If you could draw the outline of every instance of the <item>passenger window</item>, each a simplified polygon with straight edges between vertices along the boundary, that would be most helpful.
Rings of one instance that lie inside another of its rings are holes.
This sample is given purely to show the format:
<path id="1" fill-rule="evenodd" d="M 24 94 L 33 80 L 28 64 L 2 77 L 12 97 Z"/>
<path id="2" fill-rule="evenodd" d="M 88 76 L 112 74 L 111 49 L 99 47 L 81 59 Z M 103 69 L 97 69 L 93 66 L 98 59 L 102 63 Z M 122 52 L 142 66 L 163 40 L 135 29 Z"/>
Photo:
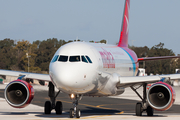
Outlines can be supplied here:
<path id="1" fill-rule="evenodd" d="M 80 56 L 70 56 L 70 57 L 69 61 L 72 62 L 79 62 L 80 60 Z"/>
<path id="2" fill-rule="evenodd" d="M 81 56 L 82 62 L 84 62 L 88 63 L 88 62 L 84 56 Z"/>
<path id="3" fill-rule="evenodd" d="M 87 56 L 86 57 L 90 64 L 91 63 L 92 63 L 91 59 Z"/>
<path id="4" fill-rule="evenodd" d="M 68 56 L 66 56 L 60 55 L 59 60 L 57 61 L 66 62 L 68 61 Z"/>
<path id="5" fill-rule="evenodd" d="M 57 60 L 59 56 L 60 55 L 56 55 L 56 57 L 55 55 L 51 62 L 53 62 L 57 61 Z"/>

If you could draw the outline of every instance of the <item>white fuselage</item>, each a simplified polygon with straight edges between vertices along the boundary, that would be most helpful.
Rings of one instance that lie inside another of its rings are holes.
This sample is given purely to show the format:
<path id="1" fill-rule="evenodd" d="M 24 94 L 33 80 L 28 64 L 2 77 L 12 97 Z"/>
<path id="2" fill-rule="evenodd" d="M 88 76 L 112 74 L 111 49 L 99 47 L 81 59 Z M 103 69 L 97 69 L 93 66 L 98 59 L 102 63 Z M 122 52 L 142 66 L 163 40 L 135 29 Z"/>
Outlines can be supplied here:
<path id="1" fill-rule="evenodd" d="M 128 48 L 121 48 L 117 46 L 96 43 L 76 42 L 71 43 L 67 44 L 58 49 L 53 58 L 50 64 L 49 73 L 52 81 L 57 88 L 69 94 L 73 94 L 96 95 L 111 95 L 116 94 L 114 90 L 108 90 L 112 87 L 116 88 L 115 84 L 116 85 L 119 81 L 116 76 L 135 76 L 137 72 L 138 64 L 136 55 L 130 49 L 126 50 Z M 132 56 L 131 55 L 130 54 L 134 54 Z M 131 57 L 134 55 L 135 57 Z"/>

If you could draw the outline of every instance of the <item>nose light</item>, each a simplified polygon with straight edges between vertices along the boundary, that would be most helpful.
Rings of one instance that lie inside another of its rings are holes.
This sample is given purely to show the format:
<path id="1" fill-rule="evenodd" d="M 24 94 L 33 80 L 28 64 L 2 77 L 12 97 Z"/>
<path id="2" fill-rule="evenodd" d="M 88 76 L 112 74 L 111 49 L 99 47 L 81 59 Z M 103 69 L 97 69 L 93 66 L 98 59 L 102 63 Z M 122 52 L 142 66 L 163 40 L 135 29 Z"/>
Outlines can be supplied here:
<path id="1" fill-rule="evenodd" d="M 73 100 L 79 98 L 77 99 L 81 100 L 83 95 L 81 94 L 76 94 L 78 95 L 74 94 L 69 94 L 71 100 Z"/>
<path id="2" fill-rule="evenodd" d="M 74 94 L 70 94 L 70 98 L 73 99 L 75 98 L 75 95 Z"/>

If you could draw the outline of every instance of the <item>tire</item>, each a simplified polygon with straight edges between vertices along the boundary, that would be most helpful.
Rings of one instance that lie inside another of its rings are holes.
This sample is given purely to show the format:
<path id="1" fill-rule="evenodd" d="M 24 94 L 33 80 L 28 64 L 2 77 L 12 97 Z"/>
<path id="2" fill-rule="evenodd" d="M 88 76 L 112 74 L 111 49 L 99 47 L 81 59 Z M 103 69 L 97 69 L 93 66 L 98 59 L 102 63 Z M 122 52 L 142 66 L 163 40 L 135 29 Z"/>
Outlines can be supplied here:
<path id="1" fill-rule="evenodd" d="M 51 110 L 52 110 L 51 106 L 51 102 L 50 101 L 46 101 L 44 107 L 44 113 L 47 114 L 51 114 Z"/>
<path id="2" fill-rule="evenodd" d="M 142 103 L 138 102 L 136 105 L 136 116 L 142 116 Z"/>
<path id="3" fill-rule="evenodd" d="M 55 108 L 56 114 L 60 115 L 61 113 L 62 115 L 63 105 L 62 107 L 62 102 L 61 101 L 57 101 L 56 104 Z"/>
<path id="4" fill-rule="evenodd" d="M 69 117 L 72 118 L 74 117 L 74 109 L 72 107 L 70 110 Z"/>
<path id="5" fill-rule="evenodd" d="M 81 114 L 80 109 L 77 109 L 76 112 L 76 118 L 80 118 Z"/>
<path id="6" fill-rule="evenodd" d="M 154 110 L 152 107 L 148 106 L 146 110 L 147 114 L 147 116 L 153 116 Z"/>

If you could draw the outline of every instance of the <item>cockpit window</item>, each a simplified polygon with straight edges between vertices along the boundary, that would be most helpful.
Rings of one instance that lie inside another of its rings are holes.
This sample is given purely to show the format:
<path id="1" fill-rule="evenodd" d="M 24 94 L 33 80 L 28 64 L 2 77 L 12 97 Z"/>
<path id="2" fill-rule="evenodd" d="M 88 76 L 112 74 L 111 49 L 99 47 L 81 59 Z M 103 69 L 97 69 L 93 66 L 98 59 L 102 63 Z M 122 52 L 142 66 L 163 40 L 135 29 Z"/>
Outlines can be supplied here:
<path id="1" fill-rule="evenodd" d="M 68 61 L 68 56 L 66 56 L 60 55 L 59 60 L 57 61 L 66 62 Z"/>
<path id="2" fill-rule="evenodd" d="M 69 62 L 80 62 L 81 61 L 87 63 L 92 63 L 91 59 L 87 56 L 81 55 L 83 56 L 77 56 L 79 55 L 75 56 L 71 56 L 59 55 L 61 56 L 58 55 L 54 56 L 54 57 L 51 62 L 56 62 L 57 60 L 61 62 L 67 62 L 69 57 Z"/>
<path id="3" fill-rule="evenodd" d="M 86 57 L 90 64 L 91 63 L 92 63 L 91 59 L 87 56 Z"/>
<path id="4" fill-rule="evenodd" d="M 56 57 L 55 55 L 51 62 L 56 62 L 59 56 L 60 55 L 56 55 Z"/>
<path id="5" fill-rule="evenodd" d="M 88 63 L 88 62 L 84 56 L 81 56 L 82 62 L 84 62 Z"/>
<path id="6" fill-rule="evenodd" d="M 69 61 L 72 62 L 79 62 L 80 60 L 80 56 L 70 56 Z"/>

